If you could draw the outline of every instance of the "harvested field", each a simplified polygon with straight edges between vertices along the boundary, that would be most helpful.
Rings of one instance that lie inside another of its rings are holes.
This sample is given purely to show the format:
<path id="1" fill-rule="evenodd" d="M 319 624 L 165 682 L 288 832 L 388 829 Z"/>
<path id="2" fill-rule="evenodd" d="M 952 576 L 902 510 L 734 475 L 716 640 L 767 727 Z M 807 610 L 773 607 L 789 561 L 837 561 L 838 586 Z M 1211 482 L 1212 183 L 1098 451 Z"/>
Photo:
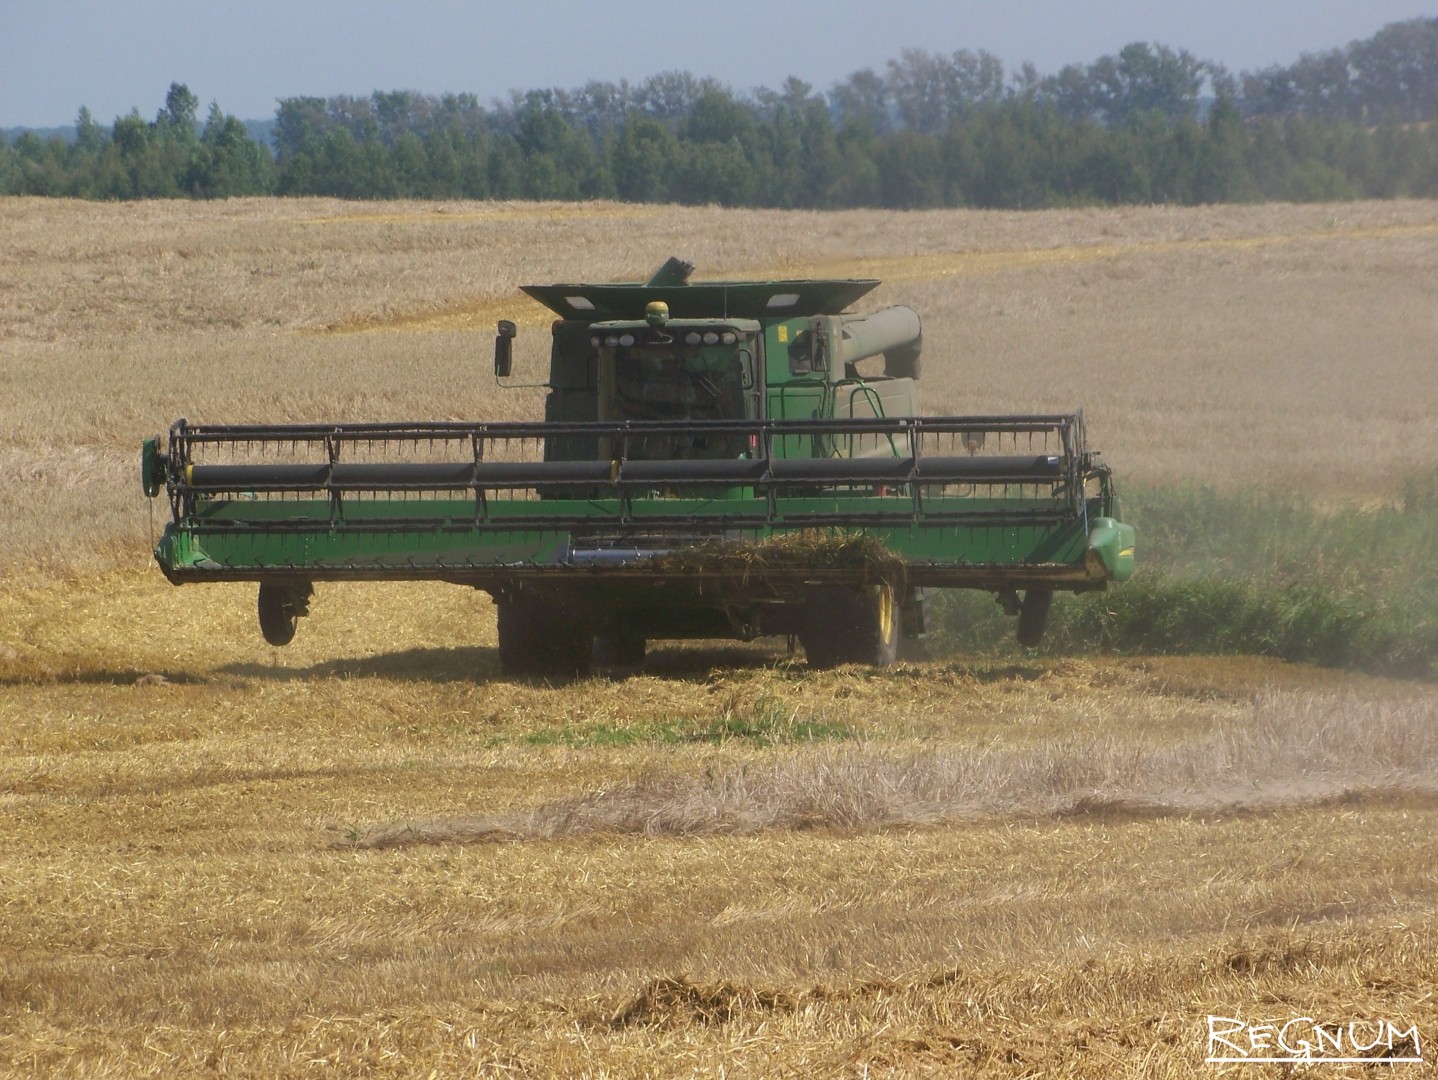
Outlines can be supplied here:
<path id="1" fill-rule="evenodd" d="M 638 277 L 675 252 L 711 276 L 883 276 L 876 303 L 911 303 L 925 319 L 927 405 L 935 411 L 1087 410 L 1091 438 L 1126 483 L 1296 490 L 1332 509 L 1398 502 L 1405 482 L 1438 471 L 1438 205 L 1423 202 L 1040 213 L 794 214 L 593 206 L 246 201 L 122 206 L 0 199 L 0 808 L 0 1071 L 15 1075 L 1208 1076 L 1208 1016 L 1395 1024 L 1416 1038 L 1372 1053 L 1438 1055 L 1438 687 L 1247 657 L 987 658 L 938 652 L 891 669 L 809 672 L 777 642 L 718 648 L 660 645 L 636 677 L 552 686 L 500 677 L 489 598 L 447 585 L 322 586 L 293 646 L 276 651 L 259 640 L 251 586 L 169 587 L 147 559 L 164 508 L 139 495 L 138 440 L 171 422 L 533 417 L 536 392 L 499 393 L 487 373 L 492 320 L 518 318 L 520 368 L 539 373 L 545 319 L 513 289 L 517 281 Z M 1327 1066 L 1323 1075 L 1369 1075 L 1366 1065 Z"/>

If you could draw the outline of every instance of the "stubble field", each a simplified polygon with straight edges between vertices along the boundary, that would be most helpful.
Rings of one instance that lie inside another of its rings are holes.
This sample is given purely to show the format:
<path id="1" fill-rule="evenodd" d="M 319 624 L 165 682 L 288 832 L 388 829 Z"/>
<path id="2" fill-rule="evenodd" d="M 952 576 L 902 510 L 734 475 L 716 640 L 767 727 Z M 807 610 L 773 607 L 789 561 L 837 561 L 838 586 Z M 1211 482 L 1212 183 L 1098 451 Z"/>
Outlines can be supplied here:
<path id="1" fill-rule="evenodd" d="M 1243 208 L 816 214 L 537 204 L 349 204 L 321 201 L 108 205 L 0 200 L 0 1029 L 0 1068 L 16 1075 L 1208 1075 L 1208 1016 L 1413 1027 L 1430 1064 L 1438 1050 L 1438 694 L 1431 683 L 1386 680 L 1248 657 L 992 658 L 943 652 L 890 669 L 810 673 L 778 643 L 706 649 L 661 644 L 635 678 L 550 687 L 500 676 L 489 599 L 450 586 L 323 586 L 293 646 L 277 651 L 259 641 L 250 586 L 169 587 L 148 559 L 165 508 L 139 493 L 138 442 L 174 421 L 481 419 L 537 416 L 537 391 L 498 391 L 487 368 L 494 319 L 517 319 L 519 370 L 541 376 L 548 319 L 514 287 L 529 281 L 637 279 L 675 253 L 709 276 L 871 276 L 885 279 L 872 304 L 909 303 L 925 318 L 925 405 L 932 413 L 1086 409 L 1090 435 L 1126 485 L 1293 491 L 1334 512 L 1397 502 L 1407 482 L 1438 472 L 1438 204 L 1414 202 Z"/>

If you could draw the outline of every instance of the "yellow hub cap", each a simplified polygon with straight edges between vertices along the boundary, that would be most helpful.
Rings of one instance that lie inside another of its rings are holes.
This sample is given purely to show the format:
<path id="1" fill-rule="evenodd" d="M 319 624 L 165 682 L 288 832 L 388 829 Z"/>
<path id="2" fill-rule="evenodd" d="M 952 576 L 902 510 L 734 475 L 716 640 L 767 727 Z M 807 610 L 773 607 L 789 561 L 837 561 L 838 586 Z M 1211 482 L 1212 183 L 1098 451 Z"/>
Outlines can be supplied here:
<path id="1" fill-rule="evenodd" d="M 878 593 L 878 619 L 881 641 L 886 642 L 892 639 L 894 628 L 894 589 L 888 585 L 880 585 Z"/>

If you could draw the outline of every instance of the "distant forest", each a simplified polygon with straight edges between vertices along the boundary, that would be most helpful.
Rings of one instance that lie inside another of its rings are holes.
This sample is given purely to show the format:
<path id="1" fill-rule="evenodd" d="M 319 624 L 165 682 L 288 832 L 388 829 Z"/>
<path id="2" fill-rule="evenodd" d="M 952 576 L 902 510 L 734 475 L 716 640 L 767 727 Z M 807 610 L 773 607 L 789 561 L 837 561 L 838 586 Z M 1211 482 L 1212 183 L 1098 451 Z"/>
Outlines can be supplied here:
<path id="1" fill-rule="evenodd" d="M 591 82 L 580 89 L 531 90 L 485 108 L 474 95 L 379 91 L 368 97 L 296 97 L 279 102 L 269 145 L 214 103 L 201 121 L 199 99 L 186 85 L 174 83 L 153 122 L 134 111 L 106 127 L 81 108 L 73 138 L 25 133 L 0 140 L 0 193 L 97 199 L 212 198 L 251 195 L 324 195 L 355 199 L 592 199 L 785 208 L 1034 208 L 1071 205 L 1438 197 L 1438 17 L 1389 24 L 1368 40 L 1238 76 L 1182 50 L 1145 42 L 1047 76 L 1027 65 L 1012 73 L 992 53 L 907 51 L 882 69 L 858 71 L 824 93 L 792 77 L 779 88 L 739 93 L 715 80 L 672 71 L 635 83 Z"/>

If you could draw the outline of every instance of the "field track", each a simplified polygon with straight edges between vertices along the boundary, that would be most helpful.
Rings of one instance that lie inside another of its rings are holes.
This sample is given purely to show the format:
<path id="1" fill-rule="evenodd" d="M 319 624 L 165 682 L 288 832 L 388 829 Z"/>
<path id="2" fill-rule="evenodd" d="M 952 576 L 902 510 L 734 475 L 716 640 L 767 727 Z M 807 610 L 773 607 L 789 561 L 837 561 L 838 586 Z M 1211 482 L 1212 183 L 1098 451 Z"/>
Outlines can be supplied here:
<path id="1" fill-rule="evenodd" d="M 910 303 L 925 316 L 930 407 L 974 412 L 1087 407 L 1091 435 L 1123 478 L 1146 484 L 1285 485 L 1336 507 L 1396 499 L 1404 479 L 1437 469 L 1438 206 L 1420 203 L 1010 214 L 771 214 L 658 208 L 249 202 L 111 207 L 0 199 L 0 417 L 0 913 L 0 1072 L 13 1075 L 1208 1076 L 1207 1016 L 1396 1023 L 1415 1028 L 1431 1070 L 1438 1042 L 1438 693 L 1433 686 L 1246 658 L 989 659 L 938 652 L 887 671 L 809 672 L 777 642 L 712 649 L 659 645 L 637 678 L 548 687 L 500 677 L 489 599 L 454 587 L 398 584 L 323 587 L 293 646 L 277 651 L 259 641 L 250 587 L 171 588 L 147 562 L 152 517 L 134 476 L 139 439 L 174 420 L 409 419 L 533 415 L 536 395 L 499 396 L 484 371 L 493 319 L 521 318 L 520 363 L 538 370 L 545 323 L 513 293 L 514 280 L 638 277 L 672 251 L 700 263 L 703 276 L 880 276 L 878 303 Z M 1323 1066 L 1323 1076 L 1366 1075 L 1362 1066 Z"/>

